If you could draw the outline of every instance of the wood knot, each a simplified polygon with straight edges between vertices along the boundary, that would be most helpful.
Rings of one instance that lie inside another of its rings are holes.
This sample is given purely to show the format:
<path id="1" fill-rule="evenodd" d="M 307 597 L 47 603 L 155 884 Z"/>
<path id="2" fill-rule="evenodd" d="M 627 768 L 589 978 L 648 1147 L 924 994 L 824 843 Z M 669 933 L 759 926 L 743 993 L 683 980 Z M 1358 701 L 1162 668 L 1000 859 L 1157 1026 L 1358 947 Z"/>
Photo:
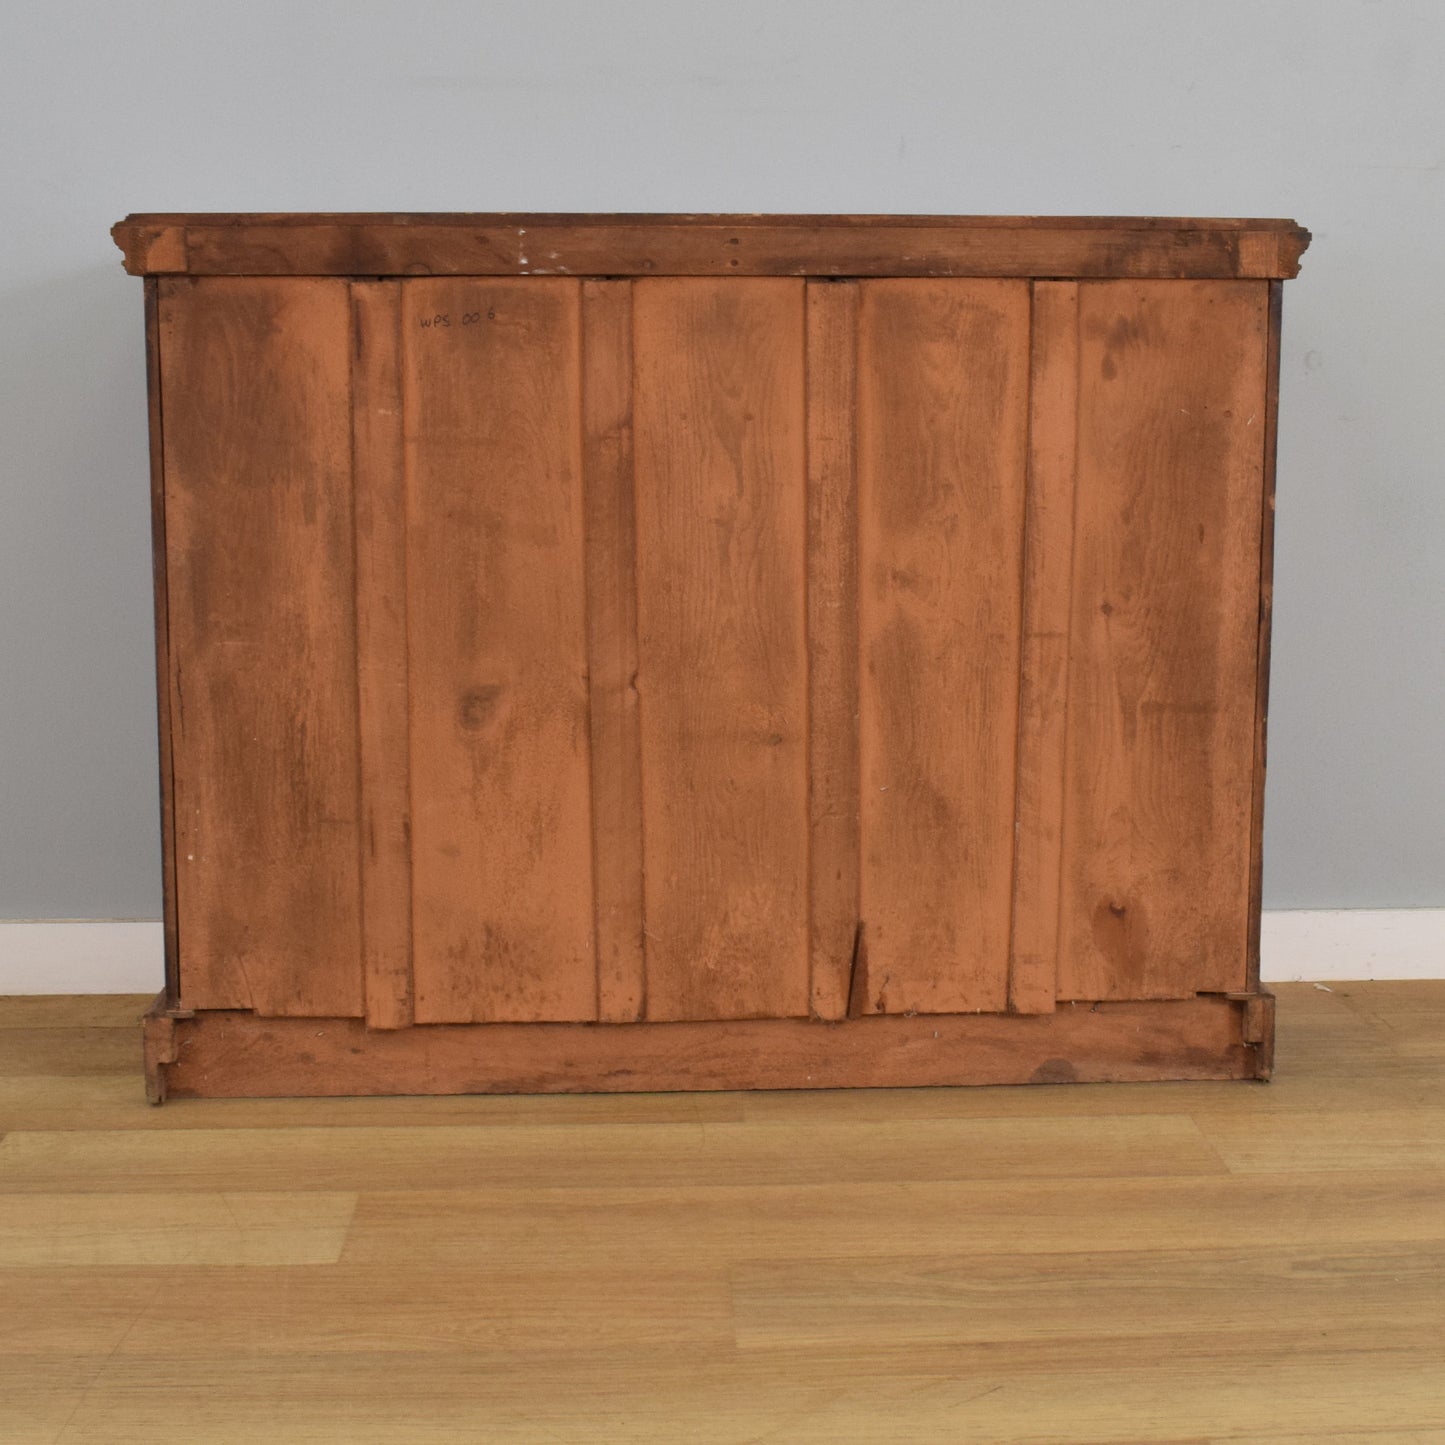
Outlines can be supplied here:
<path id="1" fill-rule="evenodd" d="M 500 685 L 492 684 L 469 689 L 460 696 L 458 710 L 458 721 L 463 730 L 473 732 L 480 730 L 488 724 L 495 715 L 503 690 Z"/>

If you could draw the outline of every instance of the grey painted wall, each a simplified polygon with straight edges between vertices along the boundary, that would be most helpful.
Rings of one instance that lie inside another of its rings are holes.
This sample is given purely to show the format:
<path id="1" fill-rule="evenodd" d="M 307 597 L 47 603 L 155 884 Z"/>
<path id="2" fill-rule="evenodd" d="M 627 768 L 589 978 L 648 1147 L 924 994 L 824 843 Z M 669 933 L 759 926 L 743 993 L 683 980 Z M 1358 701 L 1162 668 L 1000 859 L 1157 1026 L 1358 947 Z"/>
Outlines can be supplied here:
<path id="1" fill-rule="evenodd" d="M 0 9 L 0 865 L 0 917 L 156 916 L 159 908 L 140 282 L 124 276 L 106 229 L 127 210 L 445 209 L 894 211 L 1295 216 L 1316 233 L 1301 279 L 1286 288 L 1266 903 L 1273 907 L 1445 905 L 1445 527 L 1442 238 L 1445 234 L 1445 9 L 1433 0 L 1181 5 L 1110 0 L 807 4 L 773 0 L 451 4 L 248 0 L 248 4 L 15 1 Z"/>

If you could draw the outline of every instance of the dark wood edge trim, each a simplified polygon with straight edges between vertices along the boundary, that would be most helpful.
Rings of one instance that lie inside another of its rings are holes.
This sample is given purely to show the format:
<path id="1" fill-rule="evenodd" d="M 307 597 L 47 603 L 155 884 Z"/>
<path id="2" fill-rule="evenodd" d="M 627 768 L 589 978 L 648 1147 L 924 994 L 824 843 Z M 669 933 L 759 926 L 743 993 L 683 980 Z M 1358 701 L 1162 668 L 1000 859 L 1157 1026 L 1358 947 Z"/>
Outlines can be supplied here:
<path id="1" fill-rule="evenodd" d="M 771 1089 L 1258 1078 L 1265 1075 L 1259 1043 L 1246 1036 L 1263 1031 L 1271 1014 L 1256 998 L 1207 995 L 1182 1000 L 1064 1005 L 1049 1015 L 870 1016 L 841 1022 L 801 1019 L 684 1023 L 421 1025 L 402 1031 L 369 1031 L 360 1019 L 270 1019 L 231 1010 L 156 1019 L 147 1036 L 148 1067 L 156 1071 L 160 1093 L 176 1096 L 289 1096 Z"/>
<path id="2" fill-rule="evenodd" d="M 1249 870 L 1249 892 L 1246 949 L 1246 982 L 1251 991 L 1259 988 L 1262 912 L 1264 799 L 1267 752 L 1267 718 L 1271 645 L 1277 442 L 1282 304 L 1282 282 L 1269 282 L 1265 410 L 1263 432 L 1263 478 L 1261 514 L 1254 751 Z"/>
<path id="3" fill-rule="evenodd" d="M 169 646 L 166 516 L 163 445 L 163 407 L 160 352 L 159 281 L 152 278 L 145 282 L 146 377 L 148 397 L 153 589 L 160 794 L 159 800 L 163 895 L 164 976 L 166 996 L 173 1006 L 180 998 L 177 880 L 173 805 L 174 791 Z"/>
<path id="4" fill-rule="evenodd" d="M 141 1020 L 146 1091 L 147 1101 L 153 1105 L 159 1105 L 165 1101 L 167 1093 L 166 1069 L 176 1060 L 175 1021 L 167 995 L 164 991 L 158 994 Z"/>
<path id="5" fill-rule="evenodd" d="M 1242 1037 L 1245 1044 L 1252 1050 L 1254 1066 L 1252 1077 L 1261 1081 L 1268 1081 L 1272 1078 L 1275 1046 L 1276 998 L 1268 989 L 1256 988 L 1249 992 L 1225 995 L 1229 1000 L 1242 1006 Z"/>
<path id="6" fill-rule="evenodd" d="M 1263 989 L 1252 996 L 1245 1004 L 1244 1033 L 1245 1042 L 1254 1046 L 1255 1078 L 1264 1082 L 1271 1080 L 1273 1075 L 1275 1048 L 1276 1002 L 1274 994 Z"/>
<path id="7" fill-rule="evenodd" d="M 1077 279 L 1110 277 L 1180 279 L 1289 277 L 1295 275 L 1310 233 L 1288 221 L 1087 218 L 485 215 L 140 216 L 118 223 L 111 231 L 131 274 L 403 275 L 747 275 L 830 276 L 907 275 Z"/>

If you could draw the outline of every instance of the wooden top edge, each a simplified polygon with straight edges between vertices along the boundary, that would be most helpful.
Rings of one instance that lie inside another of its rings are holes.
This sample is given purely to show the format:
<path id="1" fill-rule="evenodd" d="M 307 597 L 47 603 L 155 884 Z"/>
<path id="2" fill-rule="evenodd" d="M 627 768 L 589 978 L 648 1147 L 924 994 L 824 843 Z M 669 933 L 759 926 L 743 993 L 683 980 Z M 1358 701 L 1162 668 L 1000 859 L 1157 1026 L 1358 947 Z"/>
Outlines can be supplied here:
<path id="1" fill-rule="evenodd" d="M 632 275 L 947 276 L 1195 278 L 1283 278 L 1295 275 L 1310 234 L 1291 220 L 1139 217 L 517 213 L 133 213 L 111 229 L 129 272 L 142 275 Z"/>
<path id="2" fill-rule="evenodd" d="M 118 228 L 192 226 L 223 227 L 354 226 L 442 226 L 485 227 L 501 225 L 562 226 L 566 227 L 675 226 L 935 227 L 970 229 L 1015 228 L 1199 231 L 1235 230 L 1301 232 L 1295 220 L 1279 218 L 1194 218 L 1142 216 L 1036 216 L 872 214 L 673 213 L 389 212 L 337 213 L 202 213 L 132 213 L 116 224 Z"/>

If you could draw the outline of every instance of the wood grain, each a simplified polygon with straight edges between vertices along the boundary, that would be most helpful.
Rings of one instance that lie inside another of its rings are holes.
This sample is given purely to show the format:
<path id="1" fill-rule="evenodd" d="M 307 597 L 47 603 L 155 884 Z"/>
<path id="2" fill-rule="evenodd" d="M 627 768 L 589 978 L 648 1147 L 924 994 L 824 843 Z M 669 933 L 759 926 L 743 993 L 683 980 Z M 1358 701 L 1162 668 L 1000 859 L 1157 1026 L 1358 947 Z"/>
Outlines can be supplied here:
<path id="1" fill-rule="evenodd" d="M 17 1445 L 131 1445 L 176 1439 L 292 1442 L 423 1445 L 452 1440 L 732 1444 L 755 1439 L 854 1445 L 982 1438 L 1000 1444 L 1167 1445 L 1229 1440 L 1272 1445 L 1440 1445 L 1445 1429 L 1437 1344 L 1445 1319 L 1439 1058 L 1416 1053 L 1438 1041 L 1445 984 L 1434 982 L 1281 987 L 1281 1081 L 1269 1086 L 1142 1084 L 1129 1088 L 861 1091 L 726 1096 L 220 1101 L 148 1109 L 104 1050 L 85 1074 L 95 1032 L 117 1032 L 136 1000 L 0 1000 L 0 1026 L 33 1028 L 24 1049 L 1 1049 L 0 1113 L 0 1437 Z M 79 1086 L 56 1133 L 24 1123 L 13 1102 L 69 1081 Z M 675 1112 L 702 1102 L 763 1111 L 732 1123 Z M 983 1111 L 926 1126 L 921 1107 Z M 131 1103 L 100 1092 L 118 1082 Z"/>
<path id="2" fill-rule="evenodd" d="M 739 1344 L 755 1350 L 808 1347 L 863 1348 L 882 1338 L 894 1344 L 1021 1342 L 1038 1337 L 1043 1318 L 1060 1337 L 1097 1338 L 1106 1333 L 1165 1341 L 1202 1330 L 1228 1331 L 1242 1315 L 1278 1315 L 1312 1319 L 1325 1336 L 1343 1327 L 1389 1332 L 1431 1329 L 1443 1312 L 1438 1281 L 1445 1266 L 1445 1243 L 1379 1246 L 1343 1257 L 1336 1249 L 1309 1241 L 1275 1241 L 1210 1249 L 1190 1244 L 1129 1255 L 1080 1252 L 1053 1258 L 1043 1270 L 1038 1255 L 982 1254 L 974 1249 L 845 1261 L 811 1258 L 742 1264 L 729 1275 Z"/>
<path id="3" fill-rule="evenodd" d="M 1188 1115 L 1097 1116 L 1078 1118 L 900 1120 L 890 1125 L 820 1120 L 808 1131 L 792 1123 L 591 1123 L 475 1128 L 457 1124 L 419 1128 L 308 1128 L 110 1133 L 77 1130 L 10 1135 L 0 1145 L 4 1174 L 0 1202 L 29 1194 L 54 1195 L 59 1179 L 85 1180 L 75 1195 L 274 1194 L 277 1177 L 286 1177 L 291 1205 L 310 1190 L 333 1197 L 375 1185 L 378 1162 L 384 1160 L 395 1182 L 414 1181 L 429 1190 L 515 1190 L 534 1195 L 578 1186 L 632 1192 L 669 1188 L 684 1191 L 746 1184 L 753 1189 L 912 1182 L 1176 1177 L 1219 1178 L 1229 1171 Z M 420 1028 L 376 1035 L 396 1047 L 430 1030 Z M 798 1020 L 796 1028 L 830 1028 Z M 418 1238 L 418 1262 L 428 1254 Z"/>
<path id="4" fill-rule="evenodd" d="M 1424 1100 L 1411 1110 L 1362 1108 L 1312 1116 L 1308 1119 L 1259 1121 L 1222 1119 L 1209 1122 L 1205 1132 L 1231 1170 L 1237 1173 L 1274 1173 L 1283 1168 L 1302 1171 L 1343 1170 L 1362 1172 L 1373 1170 L 1440 1168 L 1441 1140 L 1445 1138 L 1445 1105 Z M 1445 1222 L 1445 1193 L 1438 1203 L 1438 1218 Z"/>
<path id="5" fill-rule="evenodd" d="M 1078 396 L 1078 286 L 1069 282 L 1038 282 L 1033 285 L 1028 486 L 1024 537 L 1013 888 L 1009 974 L 1009 1008 L 1022 1014 L 1052 1011 L 1058 991 L 1059 876 L 1061 856 Z"/>
<path id="6" fill-rule="evenodd" d="M 691 275 L 737 276 L 776 275 L 1233 278 L 1294 276 L 1310 234 L 1289 220 L 1044 217 L 457 214 L 136 215 L 112 228 L 131 273 L 404 275 L 417 274 L 637 276 Z"/>
<path id="7" fill-rule="evenodd" d="M 647 1018 L 656 1020 L 797 1016 L 809 1010 L 807 724 L 805 629 L 804 287 L 793 280 L 656 280 L 637 281 L 634 291 L 636 497 L 640 715 L 646 889 Z"/>
<path id="8" fill-rule="evenodd" d="M 367 1021 L 371 1028 L 403 1028 L 412 1022 L 411 883 L 408 715 L 406 500 L 404 481 L 400 282 L 353 283 L 352 287 L 352 408 L 356 551 L 357 700 L 360 753 L 362 947 Z"/>
<path id="9" fill-rule="evenodd" d="M 60 1028 L 71 1032 L 78 1027 L 101 1029 L 132 1029 L 152 1005 L 155 995 L 38 995 L 0 996 L 0 1027 L 34 1029 Z"/>
<path id="10" fill-rule="evenodd" d="M 1260 1050 L 1242 1038 L 1243 1005 L 1211 994 L 1197 999 L 1071 1007 L 1048 1015 L 970 1014 L 897 1016 L 871 1015 L 841 1023 L 785 1018 L 656 1024 L 496 1024 L 487 1031 L 484 1051 L 466 1026 L 437 1026 L 390 1032 L 372 1032 L 345 1020 L 297 1023 L 217 1010 L 175 1022 L 175 1057 L 163 1062 L 167 1096 L 259 1097 L 340 1094 L 538 1092 L 866 1087 L 1256 1077 L 1266 1065 Z"/>
<path id="11" fill-rule="evenodd" d="M 212 279 L 163 281 L 159 297 L 172 744 L 181 997 L 189 1007 L 245 1007 L 276 1015 L 360 1015 L 363 1006 L 359 932 L 356 677 L 350 415 L 350 313 L 346 283 L 333 280 Z"/>
<path id="12" fill-rule="evenodd" d="M 632 419 L 632 284 L 625 281 L 587 281 L 582 284 L 582 371 L 583 457 L 586 503 L 587 607 L 594 877 L 596 892 L 598 1018 L 612 1023 L 643 1018 L 646 1005 L 641 769 L 637 682 L 638 663 L 635 506 Z"/>
<path id="13" fill-rule="evenodd" d="M 547 1290 L 531 1309 L 559 1325 L 552 1349 L 537 1345 L 531 1315 L 521 1350 L 506 1350 L 505 1311 L 520 1304 L 514 1289 L 502 1292 L 496 1314 L 488 1313 L 484 1276 L 466 1318 L 485 1330 L 479 1338 L 432 1340 L 424 1329 L 389 1335 L 343 1329 L 305 1350 L 264 1348 L 274 1297 L 250 1332 L 234 1331 L 211 1352 L 178 1359 L 153 1354 L 165 1314 L 160 1298 L 145 1313 L 147 1352 L 123 1350 L 82 1381 L 49 1358 L 14 1371 L 15 1387 L 62 1445 L 101 1439 L 117 1444 L 187 1437 L 239 1444 L 254 1436 L 257 1415 L 268 1409 L 297 1445 L 424 1445 L 439 1438 L 531 1445 L 540 1440 L 624 1445 L 730 1445 L 774 1435 L 795 1445 L 911 1445 L 915 1441 L 983 1438 L 1003 1445 L 1065 1438 L 1073 1445 L 1211 1445 L 1223 1441 L 1270 1442 L 1256 1423 L 1288 1421 L 1307 1445 L 1439 1445 L 1445 1424 L 1427 1347 L 1394 1339 L 1371 1359 L 1364 1330 L 1347 1331 L 1344 1343 L 1312 1358 L 1303 1329 L 1245 1351 L 1236 1331 L 1195 1333 L 1163 1347 L 1138 1336 L 1116 1343 L 1044 1338 L 1003 1351 L 990 1345 L 891 1348 L 877 1340 L 867 1350 L 725 1351 L 692 1333 L 659 1351 L 649 1335 L 633 1346 L 585 1347 L 588 1320 L 595 1337 L 608 1285 L 594 1276 Z M 628 1338 L 630 1320 L 645 1318 L 645 1303 L 629 1290 L 617 1303 L 615 1337 Z M 346 1319 L 345 1299 L 367 1299 L 364 1283 L 338 1281 L 330 1317 Z M 43 1413 L 59 1379 L 70 1382 L 58 1418 Z M 698 1325 L 717 1290 L 697 1287 L 694 1309 Z M 1361 1422 L 1359 1433 L 1338 1430 L 1344 1419 Z M 670 1293 L 661 1306 L 667 1318 L 678 1306 Z"/>
<path id="14" fill-rule="evenodd" d="M 208 1358 L 218 1346 L 240 1354 L 253 1351 L 258 1334 L 301 1357 L 319 1337 L 378 1355 L 377 1366 L 388 1372 L 416 1350 L 403 1342 L 429 1340 L 430 1347 L 516 1360 L 594 1346 L 599 1334 L 625 1337 L 635 1349 L 730 1350 L 732 1315 L 726 1277 L 716 1268 L 652 1267 L 646 1259 L 603 1256 L 586 1265 L 573 1259 L 554 1269 L 493 1267 L 481 1279 L 475 1269 L 417 1266 L 409 1278 L 388 1270 L 384 1278 L 350 1264 L 290 1273 L 285 1298 L 278 1297 L 256 1269 L 214 1267 L 205 1271 L 206 1292 L 178 1291 L 169 1315 L 161 1308 L 147 1310 L 121 1348 L 124 1354 Z M 483 1443 L 497 1437 L 485 1425 L 474 1438 Z M 192 1355 L 186 1340 L 206 1340 Z"/>
<path id="15" fill-rule="evenodd" d="M 1176 1251 L 1182 1238 L 1200 1253 L 1248 1247 L 1242 1221 L 1267 1218 L 1281 1237 L 1343 1255 L 1405 1246 L 1427 1248 L 1442 1236 L 1437 1179 L 1427 1170 L 1393 1171 L 1368 1178 L 1347 1171 L 1246 1175 L 1196 1172 L 1202 1157 L 1177 1128 L 1154 1134 L 1149 1124 L 1116 1133 L 1096 1125 L 1099 1111 L 1121 1097 L 1144 1092 L 1159 1104 L 1177 1087 L 1143 1085 L 1125 1090 L 1008 1090 L 1007 1096 L 1029 1102 L 1020 1132 L 1008 1137 L 1000 1127 L 951 1135 L 950 1143 L 981 1148 L 987 1163 L 980 1175 L 962 1179 L 908 1178 L 847 1183 L 837 1178 L 806 1183 L 645 1185 L 369 1191 L 361 1196 L 347 1258 L 373 1268 L 402 1253 L 427 1266 L 549 1265 L 560 1237 L 583 1253 L 612 1249 L 622 1256 L 683 1265 L 696 1258 L 699 1238 L 727 1242 L 727 1253 L 740 1260 L 781 1265 L 819 1258 L 818 1240 L 828 1240 L 826 1259 L 863 1264 L 900 1257 L 957 1255 L 965 1226 L 968 1254 L 983 1258 L 1034 1256 L 1033 1278 L 1048 1280 L 1050 1265 L 1079 1253 L 1095 1256 L 1099 1277 L 1108 1275 L 1112 1254 L 1126 1270 L 1134 1254 Z M 909 1117 L 884 1110 L 867 1119 L 825 1108 L 838 1094 L 810 1093 L 753 1096 L 796 1106 L 786 1123 L 767 1137 L 792 1143 L 823 1122 L 830 1142 L 850 1123 L 866 1148 L 887 1151 L 887 1131 Z M 1083 1133 L 1074 1141 L 1054 1127 L 1053 1105 L 1088 1094 L 1094 1099 Z M 1215 1101 L 1247 1097 L 1267 1106 L 1271 1091 L 1224 1087 L 1187 1089 L 1206 1120 Z M 1127 1151 L 1158 1143 L 1169 1162 L 1168 1172 L 1151 1176 L 1130 1174 Z M 840 1099 L 853 1108 L 870 1100 L 897 1106 L 915 1096 L 892 1090 L 875 1095 L 848 1091 Z M 1048 1151 L 1065 1150 L 1064 1177 L 1043 1175 Z M 1010 1175 L 1002 1153 L 1009 1137 L 1020 1169 Z M 910 1131 L 909 1143 L 928 1146 L 940 1136 Z M 1103 1145 L 1092 1174 L 1087 1172 L 1087 1150 Z M 927 1098 L 945 1092 L 976 1099 L 978 1091 L 927 1091 Z M 900 1167 L 911 1176 L 915 1162 L 904 1155 Z"/>
<path id="16" fill-rule="evenodd" d="M 1029 358 L 1029 287 L 1016 282 L 886 280 L 862 284 L 859 329 L 858 428 L 861 823 L 861 901 L 866 967 L 865 1012 L 928 1013 L 1004 1009 L 1007 999 Z"/>
<path id="17" fill-rule="evenodd" d="M 1008 1178 L 994 1175 L 1002 1155 L 989 1149 L 990 1173 L 971 1179 L 915 1179 L 908 1159 L 898 1181 L 688 1185 L 664 1189 L 645 1185 L 371 1191 L 361 1195 L 347 1257 L 374 1268 L 399 1255 L 430 1266 L 557 1263 L 559 1240 L 580 1263 L 600 1251 L 684 1267 L 696 1259 L 699 1238 L 726 1242 L 730 1257 L 785 1269 L 798 1262 L 851 1261 L 876 1268 L 899 1256 L 957 1257 L 961 1237 L 978 1260 L 1033 1256 L 1033 1279 L 1047 1282 L 1051 1268 L 1077 1254 L 1093 1256 L 1098 1278 L 1128 1267 L 1138 1255 L 1180 1250 L 1226 1251 L 1248 1246 L 1239 1218 L 1268 1218 L 1271 1231 L 1298 1230 L 1298 1245 L 1347 1257 L 1400 1247 L 1422 1251 L 1440 1242 L 1441 1223 L 1428 1169 L 1386 1173 L 1373 1188 L 1362 1176 L 1336 1169 L 1311 1182 L 1296 1177 L 1194 1172 L 1197 1153 L 1175 1154 L 1183 1136 L 1140 1129 L 1107 1139 L 1110 1166 L 1130 1147 L 1148 1149 L 1157 1136 L 1169 1161 L 1181 1156 L 1186 1172 L 1157 1175 L 1068 1175 L 1052 1183 L 1039 1170 L 1044 1156 L 1062 1141 L 1058 1130 L 1025 1129 L 1013 1139 L 1014 1156 L 1033 1167 Z M 1214 1097 L 1261 1097 L 1270 1091 L 1224 1087 Z M 808 1107 L 827 1103 L 831 1094 L 784 1095 Z M 795 1140 L 809 1130 L 808 1112 L 791 1121 Z M 1088 1146 L 1080 1139 L 1077 1152 L 1064 1142 L 1072 1166 Z M 1048 1090 L 1048 1098 L 1075 1098 L 1076 1090 Z M 1169 1087 L 1138 1085 L 1156 1097 Z M 933 1143 L 926 1134 L 915 1133 L 912 1143 Z M 900 1101 L 908 1096 L 890 1091 L 883 1100 Z M 1017 1091 L 1036 1103 L 1041 1091 Z M 1108 1131 L 1086 1130 L 1090 1143 Z"/>
<path id="18" fill-rule="evenodd" d="M 810 282 L 807 288 L 807 401 L 808 513 L 807 548 L 811 1009 L 819 1018 L 841 1019 L 847 1011 L 859 928 L 859 842 L 857 480 L 856 436 L 858 288 L 854 283 Z"/>
<path id="19" fill-rule="evenodd" d="M 418 1023 L 596 1017 L 597 1003 L 591 851 L 578 283 L 496 280 L 404 282 L 402 370 L 405 401 L 415 1017 Z"/>
<path id="20" fill-rule="evenodd" d="M 1268 287 L 1262 281 L 1176 284 L 1118 281 L 1080 285 L 1078 468 L 1061 908 L 1060 989 L 1064 998 L 1168 997 L 1246 988 L 1260 584 L 1260 505 L 1266 401 Z"/>
<path id="21" fill-rule="evenodd" d="M 229 1194 L 193 1192 L 168 1196 L 92 1193 L 0 1194 L 0 1267 L 26 1267 L 231 1266 L 273 1268 L 278 1266 L 335 1264 L 339 1259 L 357 1200 L 355 1193 L 241 1191 Z"/>

